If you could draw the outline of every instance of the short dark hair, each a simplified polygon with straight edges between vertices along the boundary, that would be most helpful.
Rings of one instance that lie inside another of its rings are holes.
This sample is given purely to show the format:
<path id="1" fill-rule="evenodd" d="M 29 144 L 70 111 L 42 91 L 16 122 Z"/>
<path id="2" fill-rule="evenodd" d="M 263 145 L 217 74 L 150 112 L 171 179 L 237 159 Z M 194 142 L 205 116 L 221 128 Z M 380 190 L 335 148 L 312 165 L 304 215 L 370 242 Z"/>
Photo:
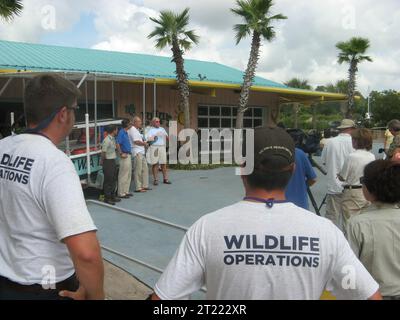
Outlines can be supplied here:
<path id="1" fill-rule="evenodd" d="M 116 125 L 110 124 L 112 125 L 109 125 L 105 127 L 105 131 L 110 134 L 116 130 L 117 129 Z"/>
<path id="2" fill-rule="evenodd" d="M 128 127 L 131 122 L 129 119 L 126 118 L 122 120 L 121 125 L 123 129 L 124 127 L 124 129 Z"/>
<path id="3" fill-rule="evenodd" d="M 400 203 L 400 163 L 387 160 L 377 160 L 370 163 L 365 167 L 364 172 L 363 182 L 365 186 L 371 194 L 375 196 L 377 201 L 385 203 Z"/>
<path id="4" fill-rule="evenodd" d="M 391 130 L 395 131 L 396 132 L 400 131 L 400 121 L 396 119 L 392 119 L 394 120 L 389 121 L 388 125 L 388 129 Z"/>
<path id="5" fill-rule="evenodd" d="M 361 129 L 356 129 L 351 133 L 352 139 L 356 140 L 356 149 L 360 149 L 371 150 L 372 148 L 373 140 L 373 136 L 371 130 L 364 128 L 359 128 Z"/>
<path id="6" fill-rule="evenodd" d="M 71 108 L 81 94 L 81 93 L 74 83 L 56 74 L 41 74 L 33 78 L 26 84 L 24 95 L 24 105 L 26 116 L 26 120 L 28 124 L 37 124 L 49 117 L 57 109 L 65 106 L 66 107 Z"/>
<path id="7" fill-rule="evenodd" d="M 272 170 L 267 168 L 275 166 L 269 163 L 271 161 L 265 160 L 258 165 L 251 174 L 246 177 L 248 183 L 250 187 L 257 189 L 263 189 L 267 191 L 278 190 L 285 190 L 292 176 L 293 163 L 287 170 L 282 171 L 278 170 Z"/>

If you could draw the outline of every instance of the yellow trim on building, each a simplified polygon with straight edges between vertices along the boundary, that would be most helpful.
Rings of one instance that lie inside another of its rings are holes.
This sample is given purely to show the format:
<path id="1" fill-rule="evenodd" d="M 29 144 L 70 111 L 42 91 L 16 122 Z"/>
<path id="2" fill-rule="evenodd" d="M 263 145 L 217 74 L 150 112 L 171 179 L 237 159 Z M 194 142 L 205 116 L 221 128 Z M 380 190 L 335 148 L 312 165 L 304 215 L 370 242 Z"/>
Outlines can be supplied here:
<path id="1" fill-rule="evenodd" d="M 251 90 L 255 92 L 265 92 L 278 94 L 283 103 L 291 103 L 298 102 L 307 105 L 319 102 L 338 101 L 343 101 L 347 100 L 347 95 L 343 94 L 305 90 L 290 88 L 259 86 L 256 85 L 251 87 Z M 207 81 L 201 81 L 189 80 L 189 84 L 191 87 L 204 88 L 210 88 L 213 96 L 216 94 L 216 89 L 223 89 L 240 90 L 242 85 L 238 84 Z M 158 85 L 176 85 L 177 83 L 176 79 L 162 78 L 145 78 L 145 84 L 154 84 L 154 82 Z M 11 69 L 0 69 L 0 74 L 8 74 L 25 73 L 34 72 L 29 70 L 23 71 Z M 120 82 L 125 82 L 143 84 L 143 79 L 134 79 L 130 80 L 123 80 Z M 361 97 L 355 96 L 357 100 Z"/>

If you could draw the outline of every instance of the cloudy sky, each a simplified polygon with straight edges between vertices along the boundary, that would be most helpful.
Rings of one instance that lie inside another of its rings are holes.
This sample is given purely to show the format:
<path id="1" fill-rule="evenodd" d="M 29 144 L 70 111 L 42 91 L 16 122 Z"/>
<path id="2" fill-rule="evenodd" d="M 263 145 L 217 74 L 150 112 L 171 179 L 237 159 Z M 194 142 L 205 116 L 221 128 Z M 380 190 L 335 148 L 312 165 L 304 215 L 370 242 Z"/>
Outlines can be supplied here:
<path id="1" fill-rule="evenodd" d="M 163 55 L 170 55 L 169 50 L 159 51 L 155 49 L 153 41 L 146 38 L 155 26 L 147 17 L 157 17 L 159 10 L 170 9 L 178 12 L 189 6 L 191 19 L 190 28 L 195 30 L 201 37 L 200 43 L 185 55 L 189 58 L 218 62 L 244 70 L 248 61 L 250 39 L 245 40 L 236 47 L 232 26 L 242 21 L 228 10 L 236 5 L 234 0 L 86 0 L 24 0 L 24 10 L 22 15 L 10 23 L 0 21 L 0 39 L 27 42 Z M 372 43 L 368 54 L 375 59 L 373 63 L 366 62 L 359 66 L 358 88 L 365 94 L 369 90 L 400 89 L 400 0 L 276 0 L 272 13 L 283 13 L 289 19 L 276 23 L 277 38 L 272 42 L 264 42 L 258 68 L 258 75 L 279 82 L 283 82 L 295 77 L 306 79 L 314 86 L 336 81 L 347 77 L 347 66 L 336 64 L 337 51 L 335 44 L 355 36 L 368 37 Z"/>

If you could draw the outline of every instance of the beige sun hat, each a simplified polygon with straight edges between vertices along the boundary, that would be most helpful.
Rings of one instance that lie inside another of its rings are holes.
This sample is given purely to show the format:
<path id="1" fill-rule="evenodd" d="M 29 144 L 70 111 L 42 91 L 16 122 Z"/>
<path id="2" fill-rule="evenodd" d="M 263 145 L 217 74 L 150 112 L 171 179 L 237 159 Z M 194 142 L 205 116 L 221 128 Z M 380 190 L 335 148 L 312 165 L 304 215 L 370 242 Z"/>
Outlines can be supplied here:
<path id="1" fill-rule="evenodd" d="M 340 126 L 337 127 L 337 129 L 343 129 L 352 128 L 356 128 L 356 125 L 354 121 L 350 119 L 343 119 Z"/>

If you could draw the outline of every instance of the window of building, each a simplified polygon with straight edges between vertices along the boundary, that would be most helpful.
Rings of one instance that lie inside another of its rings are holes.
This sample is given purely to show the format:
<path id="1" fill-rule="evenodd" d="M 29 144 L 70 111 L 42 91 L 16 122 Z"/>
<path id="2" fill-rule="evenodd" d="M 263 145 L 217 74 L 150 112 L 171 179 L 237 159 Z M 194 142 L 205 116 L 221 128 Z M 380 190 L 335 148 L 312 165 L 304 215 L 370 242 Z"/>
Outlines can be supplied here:
<path id="1" fill-rule="evenodd" d="M 206 105 L 199 105 L 198 110 L 198 128 L 215 128 L 219 129 L 228 128 L 234 128 L 236 124 L 236 120 L 237 112 L 238 107 L 234 106 Z M 263 125 L 263 107 L 249 107 L 244 116 L 244 120 L 243 124 L 244 128 L 254 128 Z"/>
<path id="2" fill-rule="evenodd" d="M 115 116 L 113 109 L 112 102 L 98 102 L 97 105 L 97 119 L 100 120 L 104 120 L 113 119 Z M 77 110 L 76 115 L 76 123 L 80 123 L 85 121 L 86 107 L 86 102 L 84 101 L 79 101 L 78 106 L 79 104 L 79 110 Z M 88 103 L 89 119 L 90 121 L 94 121 L 94 105 L 93 101 Z"/>

